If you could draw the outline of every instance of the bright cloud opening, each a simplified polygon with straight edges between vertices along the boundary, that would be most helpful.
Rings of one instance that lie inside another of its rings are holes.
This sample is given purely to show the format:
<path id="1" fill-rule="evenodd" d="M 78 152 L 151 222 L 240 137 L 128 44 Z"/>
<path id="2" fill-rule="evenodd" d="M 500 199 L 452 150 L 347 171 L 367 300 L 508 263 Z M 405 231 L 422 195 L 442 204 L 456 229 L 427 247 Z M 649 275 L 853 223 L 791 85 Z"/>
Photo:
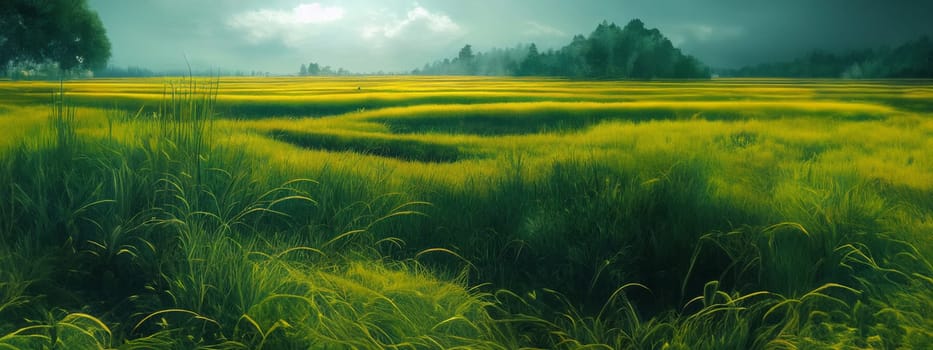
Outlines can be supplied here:
<path id="1" fill-rule="evenodd" d="M 397 37 L 409 31 L 424 28 L 433 33 L 452 33 L 460 31 L 461 27 L 446 15 L 438 13 L 433 13 L 421 6 L 418 6 L 408 11 L 406 17 L 398 20 L 392 21 L 381 26 L 370 25 L 364 28 L 362 32 L 363 37 L 369 39 L 382 37 L 391 39 Z"/>
<path id="2" fill-rule="evenodd" d="M 344 17 L 344 11 L 342 8 L 333 6 L 326 7 L 316 3 L 311 4 L 303 4 L 295 7 L 290 15 L 290 20 L 296 23 L 304 24 L 311 23 L 319 23 L 335 21 Z"/>
<path id="3" fill-rule="evenodd" d="M 272 39 L 280 39 L 287 44 L 293 44 L 298 38 L 295 33 L 312 26 L 337 21 L 344 17 L 345 10 L 337 6 L 325 6 L 318 3 L 299 4 L 290 10 L 262 9 L 245 12 L 234 15 L 227 22 L 228 26 L 246 32 L 248 41 L 255 42 Z"/>

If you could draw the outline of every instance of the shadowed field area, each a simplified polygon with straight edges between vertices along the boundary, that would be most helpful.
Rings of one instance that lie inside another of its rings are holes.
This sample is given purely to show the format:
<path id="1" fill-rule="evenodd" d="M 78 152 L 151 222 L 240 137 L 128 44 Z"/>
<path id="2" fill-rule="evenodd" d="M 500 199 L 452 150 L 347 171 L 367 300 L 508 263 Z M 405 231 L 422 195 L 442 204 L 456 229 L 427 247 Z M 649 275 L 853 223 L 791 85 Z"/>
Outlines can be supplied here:
<path id="1" fill-rule="evenodd" d="M 0 81 L 0 119 L 4 126 L 0 149 L 0 347 L 34 348 L 54 339 L 83 348 L 489 348 L 625 349 L 924 348 L 933 342 L 933 114 L 933 83 L 926 81 L 735 79 L 657 82 L 449 77 L 349 77 L 341 78 L 103 79 L 57 83 Z"/>

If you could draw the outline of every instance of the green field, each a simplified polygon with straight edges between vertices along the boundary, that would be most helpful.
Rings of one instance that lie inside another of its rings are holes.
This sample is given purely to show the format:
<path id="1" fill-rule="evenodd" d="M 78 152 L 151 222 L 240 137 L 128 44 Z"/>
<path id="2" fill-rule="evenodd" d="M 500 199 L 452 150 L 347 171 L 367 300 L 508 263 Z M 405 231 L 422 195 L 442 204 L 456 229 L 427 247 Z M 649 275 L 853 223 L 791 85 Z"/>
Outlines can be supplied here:
<path id="1" fill-rule="evenodd" d="M 329 78 L 118 79 L 53 82 L 0 82 L 0 348 L 411 349 L 446 348 L 475 349 L 802 349 L 825 348 L 920 349 L 933 347 L 933 96 L 931 81 L 793 80 L 730 80 L 651 82 L 451 77 L 351 77 Z"/>

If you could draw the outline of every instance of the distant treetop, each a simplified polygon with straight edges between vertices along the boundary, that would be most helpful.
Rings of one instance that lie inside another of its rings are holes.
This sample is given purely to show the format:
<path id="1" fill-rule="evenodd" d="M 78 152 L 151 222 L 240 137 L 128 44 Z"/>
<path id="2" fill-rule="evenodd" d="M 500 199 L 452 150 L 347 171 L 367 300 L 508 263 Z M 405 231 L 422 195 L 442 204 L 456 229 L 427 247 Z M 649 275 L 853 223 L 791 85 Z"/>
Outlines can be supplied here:
<path id="1" fill-rule="evenodd" d="M 520 45 L 514 48 L 474 54 L 470 45 L 466 45 L 455 59 L 445 59 L 415 70 L 412 74 L 441 75 L 451 74 L 482 75 L 557 76 L 594 78 L 652 79 L 657 78 L 710 78 L 709 69 L 695 58 L 684 54 L 656 29 L 646 29 L 644 23 L 638 19 L 633 19 L 623 28 L 603 20 L 588 37 L 576 35 L 570 43 L 559 50 L 540 51 L 534 43 L 527 46 Z"/>

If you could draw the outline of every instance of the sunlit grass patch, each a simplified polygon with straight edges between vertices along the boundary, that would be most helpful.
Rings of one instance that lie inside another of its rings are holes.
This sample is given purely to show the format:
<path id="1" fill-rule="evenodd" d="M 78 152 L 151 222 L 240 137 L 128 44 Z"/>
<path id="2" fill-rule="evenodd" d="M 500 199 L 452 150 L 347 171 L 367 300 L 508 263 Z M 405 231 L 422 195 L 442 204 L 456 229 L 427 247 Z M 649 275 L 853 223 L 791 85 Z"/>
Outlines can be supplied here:
<path id="1" fill-rule="evenodd" d="M 0 138 L 0 153 L 23 142 L 28 142 L 29 137 L 34 137 L 47 119 L 48 115 L 47 107 L 25 107 L 11 106 L 8 108 L 3 108 L 0 112 L 0 121 L 4 126 L 4 136 Z"/>
<path id="2" fill-rule="evenodd" d="M 602 103 L 586 102 L 550 102 L 454 105 L 427 105 L 403 108 L 390 108 L 374 111 L 351 114 L 348 118 L 386 123 L 393 132 L 428 132 L 482 134 L 518 134 L 554 131 L 573 131 L 592 126 L 601 122 L 613 120 L 641 121 L 660 120 L 682 120 L 697 119 L 734 121 L 758 119 L 773 119 L 817 116 L 829 119 L 864 120 L 881 120 L 894 113 L 892 109 L 881 106 L 862 104 L 816 102 L 811 101 L 778 103 L 763 102 L 657 102 Z"/>

